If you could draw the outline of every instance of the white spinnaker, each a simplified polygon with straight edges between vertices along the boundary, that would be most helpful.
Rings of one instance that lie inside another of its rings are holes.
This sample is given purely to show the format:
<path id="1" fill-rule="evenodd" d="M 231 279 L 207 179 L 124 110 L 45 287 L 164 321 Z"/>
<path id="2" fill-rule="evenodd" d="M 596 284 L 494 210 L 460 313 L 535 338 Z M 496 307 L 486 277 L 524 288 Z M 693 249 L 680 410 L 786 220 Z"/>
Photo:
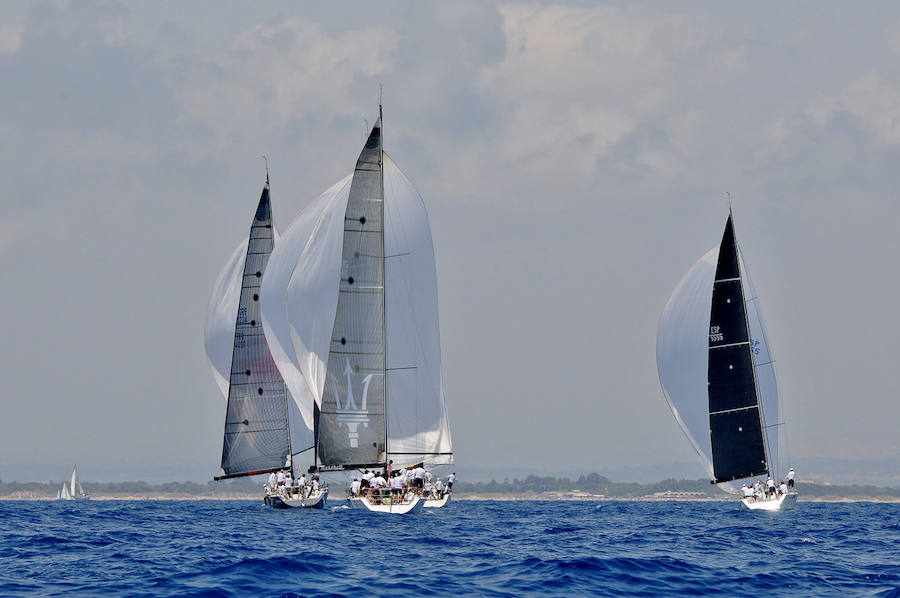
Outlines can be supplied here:
<path id="1" fill-rule="evenodd" d="M 226 401 L 228 397 L 229 383 L 234 346 L 235 327 L 241 288 L 241 282 L 249 238 L 245 238 L 236 248 L 221 271 L 215 283 L 208 305 L 204 334 L 206 354 L 216 382 Z"/>
<path id="2" fill-rule="evenodd" d="M 657 341 L 657 367 L 662 388 L 667 401 L 676 419 L 700 457 L 710 479 L 714 479 L 712 460 L 708 406 L 708 337 L 713 286 L 719 250 L 718 245 L 708 252 L 689 270 L 676 287 L 665 307 L 659 323 Z"/>
<path id="3" fill-rule="evenodd" d="M 270 257 L 260 291 L 260 306 L 266 339 L 274 360 L 292 395 L 306 426 L 311 430 L 314 425 L 313 401 L 320 402 L 323 385 L 317 386 L 307 372 L 313 358 L 306 352 L 296 352 L 292 337 L 292 322 L 304 329 L 308 327 L 320 332 L 326 328 L 322 359 L 327 360 L 328 346 L 337 298 L 337 282 L 339 277 L 341 253 L 340 236 L 337 237 L 337 267 L 331 271 L 311 268 L 309 256 L 321 254 L 323 241 L 333 223 L 336 203 L 342 206 L 338 224 L 342 226 L 352 175 L 348 175 L 317 198 L 295 219 Z M 334 298 L 329 310 L 321 298 L 291 291 L 291 285 L 322 290 L 326 279 L 333 289 Z M 324 385 L 324 364 L 321 376 Z"/>
<path id="4" fill-rule="evenodd" d="M 388 452 L 398 467 L 426 460 L 432 463 L 452 463 L 452 447 L 442 383 L 441 355 L 436 272 L 433 245 L 426 208 L 422 199 L 412 184 L 385 153 L 383 162 L 385 209 L 385 301 Z"/>
<path id="5" fill-rule="evenodd" d="M 778 439 L 783 427 L 779 415 L 779 404 L 774 359 L 765 329 L 760 309 L 758 297 L 740 251 L 738 251 L 742 276 L 747 317 L 750 329 L 751 349 L 754 365 L 758 396 L 762 412 L 763 424 L 766 428 L 765 435 L 770 470 L 774 473 L 776 478 L 782 473 L 778 469 L 781 465 Z"/>

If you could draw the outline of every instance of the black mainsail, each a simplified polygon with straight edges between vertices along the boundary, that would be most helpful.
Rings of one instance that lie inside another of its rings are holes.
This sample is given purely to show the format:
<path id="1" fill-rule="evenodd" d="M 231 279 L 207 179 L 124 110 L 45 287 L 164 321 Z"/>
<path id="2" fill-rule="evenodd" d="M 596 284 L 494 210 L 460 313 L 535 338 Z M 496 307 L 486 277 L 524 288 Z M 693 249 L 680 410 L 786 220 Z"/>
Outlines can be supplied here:
<path id="1" fill-rule="evenodd" d="M 269 472 L 290 465 L 291 449 L 286 387 L 271 356 L 260 317 L 259 296 L 262 277 L 274 246 L 274 232 L 267 177 L 251 227 L 243 272 L 236 322 L 227 403 L 221 466 L 224 474 L 216 477 L 217 480 Z"/>
<path id="2" fill-rule="evenodd" d="M 713 288 L 709 325 L 708 362 L 708 386 L 709 424 L 715 484 L 768 473 L 768 465 L 762 420 L 755 376 L 740 264 L 731 214 L 729 214 L 719 251 Z"/>

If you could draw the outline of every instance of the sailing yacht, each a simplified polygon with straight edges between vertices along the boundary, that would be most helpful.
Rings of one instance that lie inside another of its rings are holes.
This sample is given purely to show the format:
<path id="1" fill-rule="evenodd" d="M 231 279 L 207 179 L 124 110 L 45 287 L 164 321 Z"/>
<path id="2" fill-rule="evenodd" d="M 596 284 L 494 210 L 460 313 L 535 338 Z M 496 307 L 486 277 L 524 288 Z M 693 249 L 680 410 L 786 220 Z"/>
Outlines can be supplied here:
<path id="1" fill-rule="evenodd" d="M 90 499 L 89 495 L 85 492 L 77 476 L 77 465 L 74 466 L 71 478 L 68 484 L 64 482 L 56 495 L 58 500 L 81 500 Z"/>
<path id="2" fill-rule="evenodd" d="M 758 300 L 736 240 L 732 215 L 729 211 L 721 243 L 702 257 L 680 282 L 667 302 L 659 323 L 657 343 L 657 362 L 660 381 L 667 403 L 708 472 L 711 482 L 732 493 L 737 491 L 736 483 L 763 475 L 777 479 L 779 421 L 778 396 L 773 357 L 763 324 Z M 750 510 L 777 510 L 795 505 L 797 494 L 792 490 L 769 496 L 742 498 L 742 504 Z"/>
<path id="3" fill-rule="evenodd" d="M 268 174 L 247 238 L 235 250 L 218 277 L 208 308 L 205 335 L 206 352 L 216 380 L 226 400 L 226 410 L 220 475 L 214 476 L 216 480 L 270 473 L 292 467 L 294 455 L 312 446 L 311 433 L 272 358 L 264 334 L 260 312 L 260 289 L 264 273 L 277 239 L 272 217 Z M 328 493 L 327 487 L 298 493 L 285 492 L 283 487 L 266 485 L 264 503 L 276 508 L 302 507 L 324 508 Z"/>
<path id="4" fill-rule="evenodd" d="M 392 462 L 395 469 L 421 464 L 451 464 L 453 455 L 443 389 L 434 251 L 426 209 L 416 189 L 383 149 L 381 106 L 378 117 L 358 158 L 355 169 L 311 203 L 285 233 L 271 257 L 262 288 L 262 320 L 272 355 L 294 397 L 307 397 L 301 414 L 314 433 L 313 462 L 309 472 L 347 472 L 384 469 Z M 417 512 L 425 503 L 417 493 L 408 492 L 399 497 L 373 495 L 349 496 L 349 506 L 390 513 Z"/>

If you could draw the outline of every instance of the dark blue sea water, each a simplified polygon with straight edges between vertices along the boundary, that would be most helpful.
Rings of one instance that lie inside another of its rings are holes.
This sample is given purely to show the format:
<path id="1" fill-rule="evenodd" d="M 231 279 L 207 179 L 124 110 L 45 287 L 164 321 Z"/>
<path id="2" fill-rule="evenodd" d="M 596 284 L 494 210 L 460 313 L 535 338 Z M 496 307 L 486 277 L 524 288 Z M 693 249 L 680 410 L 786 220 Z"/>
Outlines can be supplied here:
<path id="1" fill-rule="evenodd" d="M 900 596 L 900 505 L 799 503 L 797 510 L 779 513 L 746 512 L 733 503 L 649 502 L 458 502 L 413 516 L 388 516 L 347 509 L 272 511 L 256 501 L 169 501 L 5 502 L 0 502 L 0 595 L 205 596 L 429 596 L 436 595 L 541 596 L 605 595 L 640 596 L 721 594 L 731 596 Z"/>

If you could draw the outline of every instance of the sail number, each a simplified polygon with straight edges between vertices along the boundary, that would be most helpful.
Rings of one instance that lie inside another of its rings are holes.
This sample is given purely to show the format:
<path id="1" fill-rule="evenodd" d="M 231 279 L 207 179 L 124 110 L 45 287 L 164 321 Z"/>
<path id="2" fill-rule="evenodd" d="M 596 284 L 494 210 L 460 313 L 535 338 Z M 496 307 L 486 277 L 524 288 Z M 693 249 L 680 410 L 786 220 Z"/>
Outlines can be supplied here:
<path id="1" fill-rule="evenodd" d="M 710 342 L 720 342 L 724 340 L 724 336 L 719 326 L 711 326 L 710 331 L 709 338 Z"/>

